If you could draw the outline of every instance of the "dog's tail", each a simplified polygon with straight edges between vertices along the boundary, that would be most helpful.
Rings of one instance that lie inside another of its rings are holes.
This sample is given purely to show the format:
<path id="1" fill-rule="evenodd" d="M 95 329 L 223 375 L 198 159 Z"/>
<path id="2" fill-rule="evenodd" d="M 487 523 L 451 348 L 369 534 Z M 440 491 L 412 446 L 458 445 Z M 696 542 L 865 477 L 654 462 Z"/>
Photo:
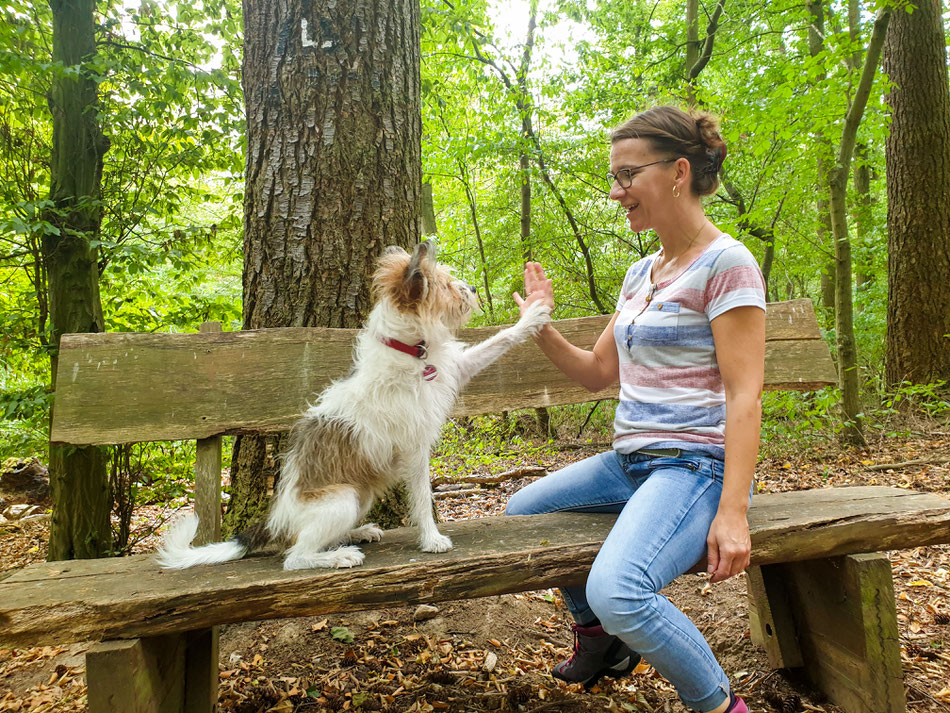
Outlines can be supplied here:
<path id="1" fill-rule="evenodd" d="M 162 568 L 173 569 L 184 569 L 197 565 L 219 563 L 241 559 L 250 551 L 267 539 L 264 533 L 263 523 L 255 525 L 225 542 L 212 543 L 202 546 L 192 548 L 191 543 L 196 535 L 199 521 L 196 513 L 190 512 L 181 517 L 173 524 L 164 538 L 156 557 L 157 562 Z"/>

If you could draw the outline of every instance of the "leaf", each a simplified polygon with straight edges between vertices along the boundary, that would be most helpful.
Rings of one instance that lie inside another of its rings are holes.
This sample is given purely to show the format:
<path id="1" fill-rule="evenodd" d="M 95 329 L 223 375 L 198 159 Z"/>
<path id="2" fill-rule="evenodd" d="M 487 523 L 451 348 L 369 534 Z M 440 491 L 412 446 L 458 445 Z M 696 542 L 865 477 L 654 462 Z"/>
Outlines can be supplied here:
<path id="1" fill-rule="evenodd" d="M 343 643 L 353 643 L 355 639 L 352 633 L 345 626 L 338 626 L 330 628 L 331 637 L 334 639 Z"/>
<path id="2" fill-rule="evenodd" d="M 907 586 L 912 587 L 927 587 L 932 586 L 932 582 L 925 580 L 921 579 L 917 579 L 910 582 L 908 582 Z"/>

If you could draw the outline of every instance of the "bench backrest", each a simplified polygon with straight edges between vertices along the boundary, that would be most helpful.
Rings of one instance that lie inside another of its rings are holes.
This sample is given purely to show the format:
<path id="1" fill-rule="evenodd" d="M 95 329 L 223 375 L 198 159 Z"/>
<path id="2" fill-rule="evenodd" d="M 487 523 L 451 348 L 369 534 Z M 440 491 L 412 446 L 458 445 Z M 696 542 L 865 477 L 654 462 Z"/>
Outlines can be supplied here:
<path id="1" fill-rule="evenodd" d="M 310 401 L 330 382 L 349 373 L 356 330 L 320 328 L 281 328 L 248 331 L 181 334 L 100 333 L 63 336 L 61 344 L 51 435 L 51 441 L 79 445 L 210 438 L 219 435 L 286 431 Z M 564 405 L 617 397 L 616 384 L 594 394 L 561 375 L 532 342 L 519 346 L 474 379 L 458 401 L 455 415 L 469 415 L 533 407 Z M 767 321 L 766 389 L 812 390 L 836 381 L 836 374 L 827 346 L 822 339 L 810 300 L 805 299 L 770 304 Z M 557 321 L 556 326 L 575 345 L 591 348 L 610 318 L 597 316 Z M 463 329 L 458 336 L 467 343 L 479 342 L 501 327 Z"/>

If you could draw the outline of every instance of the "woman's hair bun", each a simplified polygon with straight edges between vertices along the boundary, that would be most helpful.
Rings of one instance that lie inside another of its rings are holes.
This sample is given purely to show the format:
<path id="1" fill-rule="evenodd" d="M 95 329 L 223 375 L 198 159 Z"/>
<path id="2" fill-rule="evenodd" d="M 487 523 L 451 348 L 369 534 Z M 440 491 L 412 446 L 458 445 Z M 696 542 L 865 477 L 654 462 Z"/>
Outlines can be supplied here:
<path id="1" fill-rule="evenodd" d="M 703 112 L 694 114 L 695 121 L 698 133 L 702 142 L 705 146 L 708 161 L 704 171 L 707 174 L 716 175 L 720 172 L 727 153 L 726 145 L 719 133 L 719 123 L 715 116 L 708 113 Z"/>

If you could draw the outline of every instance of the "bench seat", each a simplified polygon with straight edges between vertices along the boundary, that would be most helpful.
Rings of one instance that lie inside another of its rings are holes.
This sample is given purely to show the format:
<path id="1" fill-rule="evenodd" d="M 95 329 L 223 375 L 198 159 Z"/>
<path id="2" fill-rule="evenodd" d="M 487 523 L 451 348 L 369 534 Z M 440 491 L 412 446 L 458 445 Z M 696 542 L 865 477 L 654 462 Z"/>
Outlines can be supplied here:
<path id="1" fill-rule="evenodd" d="M 346 570 L 283 571 L 281 557 L 266 553 L 239 561 L 178 571 L 159 569 L 150 554 L 118 559 L 39 563 L 29 566 L 0 582 L 0 647 L 57 644 L 73 641 L 155 636 L 189 631 L 224 623 L 322 614 L 469 598 L 580 583 L 615 518 L 611 515 L 559 513 L 546 515 L 484 518 L 442 524 L 441 530 L 452 538 L 456 548 L 445 554 L 424 554 L 417 549 L 415 529 L 403 528 L 386 532 L 382 542 L 362 545 L 367 556 L 363 566 Z M 753 565 L 764 565 L 950 542 L 950 499 L 880 485 L 756 495 L 750 513 Z"/>

